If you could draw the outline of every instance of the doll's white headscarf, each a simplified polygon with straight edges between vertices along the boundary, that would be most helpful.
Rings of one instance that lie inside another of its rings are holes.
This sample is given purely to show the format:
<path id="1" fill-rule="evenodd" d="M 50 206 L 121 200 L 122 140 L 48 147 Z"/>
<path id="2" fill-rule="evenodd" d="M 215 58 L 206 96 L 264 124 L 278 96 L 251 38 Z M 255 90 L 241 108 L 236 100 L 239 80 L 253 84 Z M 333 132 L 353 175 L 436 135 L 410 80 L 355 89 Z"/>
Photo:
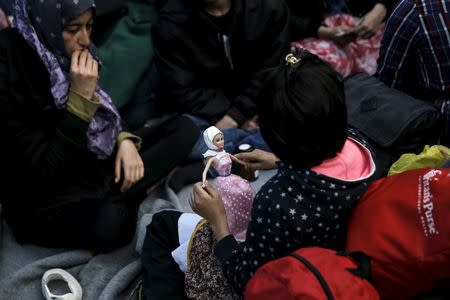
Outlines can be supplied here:
<path id="1" fill-rule="evenodd" d="M 204 141 L 207 146 L 209 150 L 202 154 L 204 158 L 214 156 L 218 156 L 216 155 L 222 156 L 226 154 L 225 150 L 217 151 L 219 150 L 217 146 L 215 146 L 213 142 L 214 138 L 217 134 L 223 134 L 218 128 L 214 126 L 209 126 L 203 133 Z"/>

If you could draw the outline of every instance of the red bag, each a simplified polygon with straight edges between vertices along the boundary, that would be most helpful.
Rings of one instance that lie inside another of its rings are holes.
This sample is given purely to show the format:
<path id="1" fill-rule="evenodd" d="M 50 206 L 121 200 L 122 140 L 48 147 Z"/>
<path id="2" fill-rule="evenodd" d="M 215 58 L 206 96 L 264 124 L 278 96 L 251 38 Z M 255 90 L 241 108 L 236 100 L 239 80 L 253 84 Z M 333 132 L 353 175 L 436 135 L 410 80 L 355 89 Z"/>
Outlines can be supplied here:
<path id="1" fill-rule="evenodd" d="M 351 216 L 348 227 L 347 250 L 352 251 L 362 251 L 371 258 L 372 281 L 382 297 L 388 299 L 410 299 L 436 288 L 443 287 L 450 284 L 450 169 L 419 169 L 381 179 L 372 184 L 369 189 L 358 203 Z"/>
<path id="2" fill-rule="evenodd" d="M 293 299 L 312 300 L 351 300 L 355 299 L 362 300 L 379 300 L 378 294 L 374 287 L 366 280 L 370 275 L 370 267 L 369 258 L 362 253 L 347 254 L 317 247 L 300 249 L 289 255 L 270 262 L 259 268 L 248 283 L 245 290 L 244 299 L 253 300 Z"/>

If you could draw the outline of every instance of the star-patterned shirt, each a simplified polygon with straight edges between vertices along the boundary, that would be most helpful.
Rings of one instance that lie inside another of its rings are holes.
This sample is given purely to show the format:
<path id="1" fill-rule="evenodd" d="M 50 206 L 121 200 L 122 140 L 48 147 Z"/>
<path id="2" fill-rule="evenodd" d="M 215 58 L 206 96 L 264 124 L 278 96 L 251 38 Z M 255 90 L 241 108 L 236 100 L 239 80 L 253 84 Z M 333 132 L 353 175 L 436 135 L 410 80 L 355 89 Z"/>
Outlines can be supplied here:
<path id="1" fill-rule="evenodd" d="M 277 174 L 266 183 L 261 189 L 254 200 L 251 219 L 247 232 L 246 241 L 239 245 L 231 234 L 217 243 L 215 253 L 221 263 L 225 277 L 238 293 L 243 293 L 247 282 L 258 268 L 265 263 L 288 254 L 301 247 L 316 246 L 337 250 L 343 248 L 345 241 L 345 232 L 347 220 L 351 210 L 364 191 L 373 180 L 373 174 L 355 181 L 345 181 L 329 177 L 307 169 L 301 169 L 279 163 Z M 361 138 L 353 137 L 358 141 L 367 148 L 367 144 Z"/>

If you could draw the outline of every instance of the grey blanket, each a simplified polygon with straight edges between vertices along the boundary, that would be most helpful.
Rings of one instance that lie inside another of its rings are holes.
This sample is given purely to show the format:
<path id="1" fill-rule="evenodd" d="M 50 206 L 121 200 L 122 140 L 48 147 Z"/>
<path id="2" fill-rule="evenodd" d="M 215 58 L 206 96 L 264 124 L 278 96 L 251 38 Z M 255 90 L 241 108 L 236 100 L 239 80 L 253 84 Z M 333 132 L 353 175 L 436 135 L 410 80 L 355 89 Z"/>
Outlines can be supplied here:
<path id="1" fill-rule="evenodd" d="M 43 248 L 32 245 L 22 245 L 17 243 L 6 223 L 0 219 L 0 299 L 21 300 L 44 300 L 41 290 L 41 278 L 44 272 L 53 268 L 61 268 L 66 270 L 74 276 L 80 283 L 83 289 L 83 300 L 122 300 L 135 299 L 135 294 L 140 278 L 142 267 L 139 253 L 145 237 L 146 227 L 150 222 L 154 213 L 166 209 L 174 209 L 182 211 L 191 211 L 187 199 L 192 189 L 192 185 L 185 187 L 176 195 L 167 185 L 163 185 L 145 200 L 140 207 L 136 235 L 133 241 L 128 245 L 111 253 L 94 256 L 92 252 L 84 250 L 56 249 Z M 260 178 L 251 184 L 257 190 L 273 175 L 274 171 L 261 172 Z"/>
<path id="2" fill-rule="evenodd" d="M 29 245 L 21 245 L 16 242 L 4 220 L 1 225 L 0 264 L 0 299 L 22 300 L 27 299 L 44 299 L 41 290 L 41 278 L 44 272 L 53 268 L 61 268 L 66 270 L 77 278 L 83 289 L 83 299 L 129 299 L 138 281 L 141 270 L 140 256 L 136 253 L 134 243 L 110 253 L 94 256 L 92 252 L 84 250 L 50 249 Z"/>

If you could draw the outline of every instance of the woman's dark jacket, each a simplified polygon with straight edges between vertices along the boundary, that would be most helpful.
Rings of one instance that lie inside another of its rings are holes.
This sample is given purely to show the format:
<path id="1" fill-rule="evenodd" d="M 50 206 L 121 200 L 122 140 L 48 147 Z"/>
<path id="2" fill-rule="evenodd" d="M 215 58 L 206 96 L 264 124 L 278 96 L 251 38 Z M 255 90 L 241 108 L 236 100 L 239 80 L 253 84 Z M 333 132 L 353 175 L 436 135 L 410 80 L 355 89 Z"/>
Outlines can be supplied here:
<path id="1" fill-rule="evenodd" d="M 16 236 L 20 239 L 20 228 L 24 226 L 33 226 L 33 224 L 23 224 L 24 219 L 39 219 L 52 216 L 47 210 L 57 211 L 57 207 L 71 202 L 92 201 L 104 198 L 109 190 L 112 174 L 113 164 L 111 160 L 99 160 L 88 150 L 86 133 L 89 124 L 66 110 L 57 110 L 50 92 L 49 74 L 40 59 L 35 52 L 15 29 L 6 29 L 0 32 L 0 127 L 3 134 L 1 150 L 3 179 L 1 184 L 3 193 L 1 200 L 6 218 L 16 232 Z"/>
<path id="2" fill-rule="evenodd" d="M 289 51 L 288 32 L 288 9 L 282 0 L 234 0 L 225 27 L 219 28 L 198 5 L 201 1 L 193 0 L 167 0 L 160 3 L 160 20 L 153 32 L 157 66 L 161 76 L 161 89 L 167 105 L 170 109 L 187 113 L 215 122 L 226 114 L 238 119 L 249 119 L 256 114 L 255 99 L 258 95 L 262 84 L 261 74 L 270 67 L 277 66 Z M 224 36 L 228 37 L 228 42 L 224 41 Z"/>

